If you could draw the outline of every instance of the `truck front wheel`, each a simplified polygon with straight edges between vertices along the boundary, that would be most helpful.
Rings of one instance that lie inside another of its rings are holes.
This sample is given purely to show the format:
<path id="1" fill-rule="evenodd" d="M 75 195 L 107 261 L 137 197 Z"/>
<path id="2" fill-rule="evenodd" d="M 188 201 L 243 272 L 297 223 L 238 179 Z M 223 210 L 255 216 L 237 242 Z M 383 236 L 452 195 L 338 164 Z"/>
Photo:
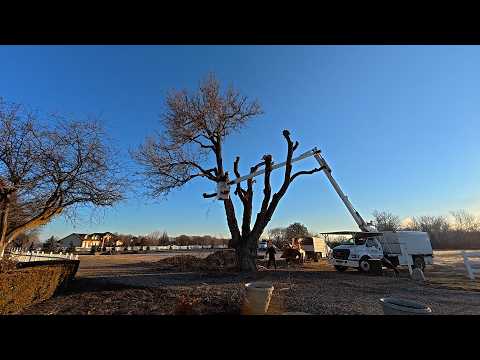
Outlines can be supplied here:
<path id="1" fill-rule="evenodd" d="M 425 267 L 425 262 L 422 256 L 418 256 L 414 258 L 414 265 L 413 263 L 414 268 L 418 268 L 422 270 L 422 272 L 424 271 Z"/>
<path id="2" fill-rule="evenodd" d="M 342 272 L 346 271 L 347 269 L 347 267 L 345 266 L 335 265 L 334 267 L 337 271 Z"/>
<path id="3" fill-rule="evenodd" d="M 359 262 L 359 268 L 358 268 L 360 272 L 362 272 L 367 273 L 371 271 L 371 266 L 369 262 L 369 258 L 365 256 L 366 257 L 362 257 Z"/>

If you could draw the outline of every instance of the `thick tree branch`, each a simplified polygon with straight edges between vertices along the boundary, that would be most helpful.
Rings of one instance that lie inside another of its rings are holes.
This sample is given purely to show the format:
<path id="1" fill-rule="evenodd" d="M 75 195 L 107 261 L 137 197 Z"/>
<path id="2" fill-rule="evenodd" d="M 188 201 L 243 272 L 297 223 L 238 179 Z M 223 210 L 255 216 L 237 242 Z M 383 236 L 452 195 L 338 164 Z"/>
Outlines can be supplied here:
<path id="1" fill-rule="evenodd" d="M 198 144 L 201 148 L 205 148 L 214 150 L 215 148 L 215 146 L 213 145 L 206 145 L 204 144 L 200 141 L 195 138 L 193 138 L 190 140 Z"/>
<path id="2" fill-rule="evenodd" d="M 245 206 L 247 200 L 246 196 L 246 192 L 241 186 L 240 182 L 236 184 L 236 188 L 235 193 L 240 199 L 241 200 L 243 205 Z M 239 174 L 238 166 L 240 158 L 241 157 L 237 156 L 234 162 L 234 173 L 237 179 L 241 177 L 240 172 Z"/>
<path id="3" fill-rule="evenodd" d="M 272 156 L 270 155 L 264 155 L 263 159 L 265 163 L 265 167 L 266 171 L 264 177 L 264 198 L 262 202 L 261 208 L 261 212 L 262 214 L 266 212 L 268 205 L 270 200 L 271 192 L 270 178 L 272 170 Z"/>
<path id="4" fill-rule="evenodd" d="M 323 166 L 319 168 L 315 168 L 309 171 L 300 171 L 292 175 L 290 179 L 290 183 L 297 177 L 301 175 L 308 175 L 321 171 L 326 167 Z"/>
<path id="5" fill-rule="evenodd" d="M 293 152 L 298 148 L 299 144 L 298 140 L 297 142 L 296 140 L 295 144 L 292 149 Z"/>

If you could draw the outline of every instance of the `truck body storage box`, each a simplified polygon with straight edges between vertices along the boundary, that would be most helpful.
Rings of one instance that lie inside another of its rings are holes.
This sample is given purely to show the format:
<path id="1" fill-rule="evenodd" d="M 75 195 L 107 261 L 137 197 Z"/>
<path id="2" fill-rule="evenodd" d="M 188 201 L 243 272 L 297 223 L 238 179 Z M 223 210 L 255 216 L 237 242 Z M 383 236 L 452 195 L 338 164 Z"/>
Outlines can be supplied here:
<path id="1" fill-rule="evenodd" d="M 383 236 L 379 236 L 378 239 L 381 244 L 386 255 L 400 255 L 401 253 L 400 244 L 403 244 L 408 254 L 413 255 L 432 255 L 433 251 L 431 245 L 428 233 L 415 231 L 397 231 L 399 232 L 384 231 Z"/>

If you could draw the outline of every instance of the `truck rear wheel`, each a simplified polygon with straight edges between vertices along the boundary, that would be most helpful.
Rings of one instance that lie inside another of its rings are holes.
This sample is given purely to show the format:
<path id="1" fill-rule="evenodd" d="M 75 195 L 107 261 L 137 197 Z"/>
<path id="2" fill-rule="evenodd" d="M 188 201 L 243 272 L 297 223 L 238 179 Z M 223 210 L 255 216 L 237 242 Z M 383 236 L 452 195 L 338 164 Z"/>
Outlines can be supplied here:
<path id="1" fill-rule="evenodd" d="M 369 260 L 369 258 L 365 256 L 366 257 L 362 257 L 359 262 L 359 268 L 358 268 L 360 272 L 362 272 L 367 273 L 371 271 L 371 266 L 368 260 Z"/>
<path id="2" fill-rule="evenodd" d="M 425 267 L 425 262 L 422 256 L 416 256 L 413 262 L 414 262 L 413 266 L 414 268 L 418 268 L 422 270 L 422 272 L 424 271 Z"/>
<path id="3" fill-rule="evenodd" d="M 347 267 L 338 265 L 335 265 L 334 267 L 337 271 L 342 272 L 346 271 L 347 269 Z"/>

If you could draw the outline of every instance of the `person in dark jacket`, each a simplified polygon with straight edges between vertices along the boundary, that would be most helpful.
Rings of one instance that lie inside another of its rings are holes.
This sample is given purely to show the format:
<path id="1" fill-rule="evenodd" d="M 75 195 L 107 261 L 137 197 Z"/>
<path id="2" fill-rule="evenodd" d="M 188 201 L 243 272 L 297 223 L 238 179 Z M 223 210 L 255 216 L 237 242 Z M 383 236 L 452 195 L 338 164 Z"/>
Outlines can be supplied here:
<path id="1" fill-rule="evenodd" d="M 266 252 L 268 256 L 267 268 L 269 268 L 271 263 L 273 262 L 274 267 L 276 270 L 276 262 L 275 257 L 276 251 L 271 240 L 269 241 L 268 242 L 268 246 Z"/>

